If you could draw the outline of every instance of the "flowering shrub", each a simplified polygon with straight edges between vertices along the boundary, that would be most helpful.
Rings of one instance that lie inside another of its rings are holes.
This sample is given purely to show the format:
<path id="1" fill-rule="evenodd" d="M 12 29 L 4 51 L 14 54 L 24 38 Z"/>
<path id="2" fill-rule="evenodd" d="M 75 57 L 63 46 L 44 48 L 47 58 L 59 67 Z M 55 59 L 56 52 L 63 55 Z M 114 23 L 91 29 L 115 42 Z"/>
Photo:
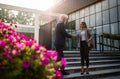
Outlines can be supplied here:
<path id="1" fill-rule="evenodd" d="M 54 52 L 50 50 L 48 50 L 43 46 L 40 45 L 35 42 L 37 41 L 33 39 L 25 36 L 25 35 L 19 33 L 14 30 L 15 27 L 18 27 L 11 24 L 8 26 L 1 22 L 0 23 L 0 79 L 63 79 L 60 71 L 56 69 L 62 65 L 60 64 L 62 64 L 66 65 L 66 61 L 63 57 L 62 61 L 58 62 L 56 62 L 57 57 L 57 53 L 56 51 Z"/>

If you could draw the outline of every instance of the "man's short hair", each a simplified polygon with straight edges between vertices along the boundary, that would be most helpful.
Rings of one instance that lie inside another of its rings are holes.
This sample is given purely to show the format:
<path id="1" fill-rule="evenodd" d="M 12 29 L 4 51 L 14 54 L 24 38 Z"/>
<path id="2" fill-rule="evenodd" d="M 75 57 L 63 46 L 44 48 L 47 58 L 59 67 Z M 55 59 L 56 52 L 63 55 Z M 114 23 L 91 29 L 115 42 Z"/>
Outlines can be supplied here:
<path id="1" fill-rule="evenodd" d="M 59 19 L 65 18 L 63 19 L 68 19 L 68 15 L 64 14 L 61 14 L 59 17 Z"/>

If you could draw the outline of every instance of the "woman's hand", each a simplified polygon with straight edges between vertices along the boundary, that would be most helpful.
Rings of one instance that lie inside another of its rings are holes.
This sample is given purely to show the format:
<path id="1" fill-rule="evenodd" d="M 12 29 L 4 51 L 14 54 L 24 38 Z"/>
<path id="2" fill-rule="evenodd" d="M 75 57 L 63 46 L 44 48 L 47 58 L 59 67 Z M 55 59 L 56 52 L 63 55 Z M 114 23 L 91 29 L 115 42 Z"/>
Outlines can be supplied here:
<path id="1" fill-rule="evenodd" d="M 92 40 L 89 39 L 87 39 L 87 43 L 88 43 Z"/>
<path id="2" fill-rule="evenodd" d="M 77 35 L 72 35 L 72 38 L 75 38 L 76 36 Z"/>

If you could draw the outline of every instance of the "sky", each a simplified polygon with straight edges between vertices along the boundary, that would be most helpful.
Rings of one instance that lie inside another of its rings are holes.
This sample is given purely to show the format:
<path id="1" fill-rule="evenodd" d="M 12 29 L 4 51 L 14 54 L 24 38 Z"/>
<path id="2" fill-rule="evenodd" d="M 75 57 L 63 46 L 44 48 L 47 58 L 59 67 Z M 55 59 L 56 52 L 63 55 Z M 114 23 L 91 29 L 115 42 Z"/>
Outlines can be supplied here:
<path id="1" fill-rule="evenodd" d="M 0 3 L 11 5 L 15 6 L 28 8 L 33 9 L 41 10 L 44 11 L 53 6 L 54 4 L 53 0 L 0 0 Z"/>

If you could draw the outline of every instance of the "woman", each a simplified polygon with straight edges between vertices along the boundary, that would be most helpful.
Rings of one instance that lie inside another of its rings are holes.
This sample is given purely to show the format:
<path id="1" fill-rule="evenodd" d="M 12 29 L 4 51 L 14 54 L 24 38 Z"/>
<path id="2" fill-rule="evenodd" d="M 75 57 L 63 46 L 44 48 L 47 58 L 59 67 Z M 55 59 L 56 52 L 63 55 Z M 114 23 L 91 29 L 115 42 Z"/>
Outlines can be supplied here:
<path id="1" fill-rule="evenodd" d="M 86 60 L 86 74 L 89 74 L 89 50 L 88 43 L 92 40 L 92 36 L 89 30 L 88 30 L 85 22 L 81 22 L 80 25 L 81 32 L 78 34 L 78 36 L 80 40 L 80 49 L 81 63 L 81 74 L 84 74 L 84 66 Z"/>

